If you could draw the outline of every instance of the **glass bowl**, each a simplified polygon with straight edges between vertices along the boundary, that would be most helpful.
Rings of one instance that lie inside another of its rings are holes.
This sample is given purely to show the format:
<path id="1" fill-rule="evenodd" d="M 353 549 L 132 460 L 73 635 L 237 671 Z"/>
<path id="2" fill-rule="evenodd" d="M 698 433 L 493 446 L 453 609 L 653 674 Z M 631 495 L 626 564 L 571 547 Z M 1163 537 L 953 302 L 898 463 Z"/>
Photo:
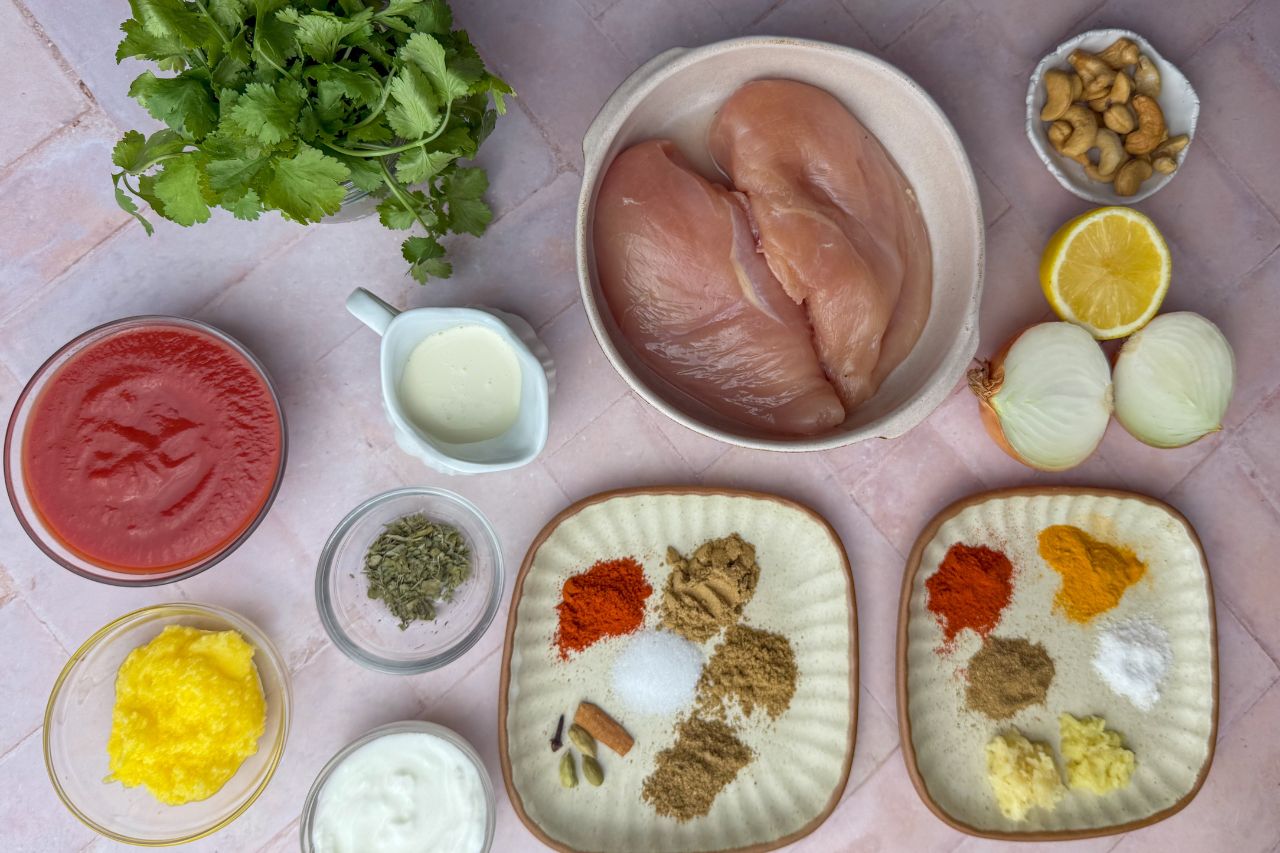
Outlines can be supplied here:
<path id="1" fill-rule="evenodd" d="M 459 658 L 479 641 L 497 612 L 503 585 L 502 556 L 494 530 L 476 506 L 457 494 L 435 488 L 413 487 L 389 491 L 359 504 L 335 529 L 322 550 L 316 577 L 316 597 L 320 618 L 330 638 L 348 657 L 371 669 L 394 674 L 415 674 L 437 669 Z M 434 621 L 414 621 L 404 630 L 382 601 L 369 598 L 362 565 L 368 548 L 388 523 L 415 512 L 459 529 L 472 554 L 472 576 L 458 588 L 452 601 L 438 603 Z"/>
<path id="2" fill-rule="evenodd" d="M 266 515 L 276 497 L 284 474 L 288 445 L 285 418 L 277 393 L 264 367 L 249 350 L 225 333 L 205 323 L 180 317 L 150 315 L 124 318 L 101 325 L 76 337 L 53 354 L 35 373 L 18 397 L 5 434 L 3 464 L 5 484 L 10 502 L 21 525 L 33 542 L 56 563 L 81 576 L 112 585 L 136 587 L 164 584 L 191 577 L 222 561 L 248 539 Z M 48 382 L 61 368 L 86 348 L 122 331 L 156 325 L 176 326 L 204 333 L 223 343 L 241 355 L 260 374 L 274 402 L 280 426 L 280 457 L 273 485 L 260 509 L 244 530 L 219 550 L 192 562 L 153 572 L 128 572 L 100 564 L 64 544 L 40 516 L 30 495 L 23 474 L 23 438 L 35 406 Z"/>
<path id="3" fill-rule="evenodd" d="M 55 682 L 45 711 L 43 744 L 46 768 L 57 795 L 76 817 L 93 830 L 116 841 L 143 846 L 166 846 L 193 841 L 223 829 L 245 811 L 265 789 L 282 756 L 290 724 L 291 691 L 287 667 L 273 644 L 255 625 L 238 615 L 218 607 L 185 603 L 152 606 L 124 615 L 99 630 L 72 655 Z M 107 744 L 111 729 L 117 671 L 130 651 L 150 641 L 171 623 L 209 630 L 237 630 L 255 649 L 254 659 L 266 701 L 266 727 L 257 749 L 222 788 L 207 799 L 176 806 L 163 804 L 141 786 L 131 787 L 105 781 L 109 773 Z"/>
<path id="4" fill-rule="evenodd" d="M 311 838 L 318 799 L 325 784 L 336 769 L 351 753 L 382 736 L 403 733 L 423 733 L 433 735 L 455 746 L 470 759 L 479 775 L 484 793 L 486 806 L 486 825 L 485 840 L 479 853 L 487 853 L 491 848 L 495 832 L 496 816 L 496 804 L 492 782 L 480 756 L 470 744 L 458 734 L 443 726 L 425 721 L 404 721 L 385 725 L 372 730 L 340 750 L 320 771 L 306 798 L 299 824 L 299 833 L 302 853 L 313 853 L 314 848 Z"/>

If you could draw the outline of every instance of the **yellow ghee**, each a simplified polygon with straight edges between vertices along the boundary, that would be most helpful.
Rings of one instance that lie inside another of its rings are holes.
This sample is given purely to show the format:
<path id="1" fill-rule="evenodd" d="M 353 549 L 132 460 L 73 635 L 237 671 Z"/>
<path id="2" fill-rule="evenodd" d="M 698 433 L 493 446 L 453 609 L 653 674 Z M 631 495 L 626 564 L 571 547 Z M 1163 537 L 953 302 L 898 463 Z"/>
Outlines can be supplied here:
<path id="1" fill-rule="evenodd" d="M 262 687 L 253 661 L 254 649 L 236 630 L 216 632 L 169 624 L 154 640 L 131 651 L 119 669 L 108 750 L 110 773 L 107 781 L 118 781 L 129 787 L 142 785 L 161 802 L 174 805 L 202 800 L 214 794 L 233 776 L 245 759 L 254 754 L 265 728 L 266 708 Z"/>
<path id="2" fill-rule="evenodd" d="M 1066 793 L 1050 749 L 1045 743 L 1031 741 L 1015 731 L 994 737 L 986 746 L 986 754 L 988 777 L 999 807 L 1005 817 L 1015 821 L 1024 820 L 1030 809 L 1037 806 L 1051 811 Z"/>
<path id="3" fill-rule="evenodd" d="M 1134 753 L 1121 746 L 1121 737 L 1116 731 L 1108 731 L 1102 718 L 1094 716 L 1077 719 L 1067 713 L 1062 713 L 1059 718 L 1061 751 L 1066 761 L 1068 781 L 1071 787 L 1087 790 L 1097 794 L 1104 794 L 1128 785 L 1136 765 Z"/>

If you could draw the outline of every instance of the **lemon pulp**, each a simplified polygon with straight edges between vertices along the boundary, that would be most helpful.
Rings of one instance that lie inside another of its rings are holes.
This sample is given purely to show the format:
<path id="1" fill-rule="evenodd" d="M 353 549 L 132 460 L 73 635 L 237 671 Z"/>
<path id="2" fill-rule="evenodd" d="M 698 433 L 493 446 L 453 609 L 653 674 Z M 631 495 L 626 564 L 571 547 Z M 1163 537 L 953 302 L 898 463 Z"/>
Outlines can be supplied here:
<path id="1" fill-rule="evenodd" d="M 1145 215 L 1126 207 L 1105 207 L 1092 210 L 1066 223 L 1050 240 L 1042 256 L 1040 275 L 1043 292 L 1059 318 L 1083 326 L 1099 339 L 1121 338 L 1138 330 L 1154 316 L 1166 295 L 1172 270 L 1168 246 L 1152 221 Z"/>
<path id="2" fill-rule="evenodd" d="M 107 781 L 118 781 L 130 788 L 141 784 L 159 801 L 173 806 L 205 799 L 217 792 L 255 752 L 265 728 L 266 709 L 263 691 L 253 659 L 254 649 L 238 632 L 231 630 L 217 632 L 170 624 L 152 641 L 131 651 L 119 669 L 108 749 L 110 774 Z"/>

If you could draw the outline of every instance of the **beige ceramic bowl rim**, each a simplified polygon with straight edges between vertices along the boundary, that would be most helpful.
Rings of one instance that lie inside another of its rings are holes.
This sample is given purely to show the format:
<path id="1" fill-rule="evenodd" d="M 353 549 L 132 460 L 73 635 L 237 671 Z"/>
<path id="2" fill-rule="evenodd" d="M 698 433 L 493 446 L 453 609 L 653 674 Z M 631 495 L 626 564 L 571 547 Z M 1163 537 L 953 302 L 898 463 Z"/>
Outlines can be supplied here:
<path id="1" fill-rule="evenodd" d="M 874 438 L 896 438 L 923 422 L 946 398 L 977 351 L 979 311 L 985 271 L 985 229 L 974 171 L 958 134 L 940 106 L 918 83 L 897 67 L 875 55 L 851 47 L 810 39 L 773 36 L 747 36 L 720 41 L 694 48 L 674 47 L 654 57 L 630 74 L 607 99 L 586 132 L 583 141 L 584 167 L 575 225 L 576 259 L 581 298 L 596 340 L 614 369 L 634 391 L 662 414 L 685 427 L 722 442 L 753 449 L 789 452 L 825 451 Z M 971 332 L 958 334 L 919 391 L 887 414 L 853 431 L 839 432 L 815 438 L 773 439 L 743 436 L 704 423 L 665 401 L 632 371 L 611 339 L 593 292 L 588 260 L 588 234 L 592 196 L 606 168 L 605 153 L 622 125 L 639 104 L 663 81 L 695 64 L 724 53 L 797 47 L 836 55 L 878 68 L 921 99 L 960 156 L 962 171 L 956 178 L 967 188 L 976 205 L 974 213 L 978 220 L 976 262 L 964 320 Z"/>
<path id="2" fill-rule="evenodd" d="M 170 603 L 147 606 L 127 613 L 104 625 L 78 647 L 61 670 L 49 694 L 43 720 L 43 754 L 46 771 L 57 795 L 65 807 L 84 825 L 98 834 L 115 841 L 141 847 L 170 847 L 188 843 L 210 836 L 229 825 L 251 807 L 265 790 L 277 769 L 287 742 L 291 719 L 292 691 L 288 670 L 281 655 L 267 635 L 250 620 L 230 610 L 216 606 L 197 603 Z M 58 781 L 50 751 L 50 727 L 55 703 L 66 680 L 76 665 L 111 632 L 133 621 L 158 612 L 165 612 L 169 615 L 195 615 L 211 617 L 233 624 L 242 623 L 251 628 L 255 634 L 253 645 L 271 659 L 282 674 L 282 717 L 279 736 L 275 738 L 264 778 L 248 798 L 231 813 L 207 828 L 177 838 L 156 840 L 135 838 L 118 833 L 93 821 L 76 806 Z"/>
<path id="3" fill-rule="evenodd" d="M 1166 502 L 1138 493 L 1114 488 L 1070 486 L 1020 486 L 984 491 L 956 500 L 936 514 L 923 528 L 906 560 L 899 600 L 895 655 L 895 681 L 901 754 L 913 786 L 926 807 L 944 823 L 965 834 L 995 840 L 1027 842 L 1067 841 L 1115 835 L 1138 830 L 1159 822 L 1181 811 L 1196 797 L 1205 782 L 1214 759 L 1220 712 L 1220 678 L 1216 608 L 1209 563 L 1197 531 L 1186 516 Z M 1198 552 L 1206 584 L 1213 693 L 1212 717 L 1205 759 L 1190 790 L 1173 805 L 1142 818 L 1113 825 L 1076 829 L 1017 831 L 986 830 L 972 825 L 946 811 L 932 796 L 917 761 L 909 709 L 910 694 L 907 675 L 908 630 L 915 578 L 923 567 L 923 553 L 945 523 L 970 507 L 992 501 L 1020 497 L 1030 497 L 1085 496 L 1137 501 L 1165 512 L 1183 527 Z"/>

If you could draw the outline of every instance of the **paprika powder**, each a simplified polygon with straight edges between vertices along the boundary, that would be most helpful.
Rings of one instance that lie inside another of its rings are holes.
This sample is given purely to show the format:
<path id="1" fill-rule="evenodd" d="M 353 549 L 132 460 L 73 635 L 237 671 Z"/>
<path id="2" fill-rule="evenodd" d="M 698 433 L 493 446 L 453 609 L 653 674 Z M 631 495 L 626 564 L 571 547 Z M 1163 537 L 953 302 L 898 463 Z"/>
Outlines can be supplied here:
<path id="1" fill-rule="evenodd" d="M 961 630 L 969 628 L 984 638 L 995 628 L 1005 607 L 1011 599 L 1013 566 L 1003 553 L 984 546 L 971 546 L 956 542 L 949 548 L 935 573 L 926 580 L 927 607 L 937 618 L 944 634 L 944 645 L 950 647 Z"/>
<path id="2" fill-rule="evenodd" d="M 630 556 L 596 563 L 586 571 L 569 577 L 562 586 L 562 601 L 557 607 L 559 619 L 555 642 L 560 658 L 567 661 L 571 653 L 580 652 L 605 637 L 629 634 L 640 628 L 644 621 L 646 602 L 653 590 L 645 578 L 642 566 Z"/>

